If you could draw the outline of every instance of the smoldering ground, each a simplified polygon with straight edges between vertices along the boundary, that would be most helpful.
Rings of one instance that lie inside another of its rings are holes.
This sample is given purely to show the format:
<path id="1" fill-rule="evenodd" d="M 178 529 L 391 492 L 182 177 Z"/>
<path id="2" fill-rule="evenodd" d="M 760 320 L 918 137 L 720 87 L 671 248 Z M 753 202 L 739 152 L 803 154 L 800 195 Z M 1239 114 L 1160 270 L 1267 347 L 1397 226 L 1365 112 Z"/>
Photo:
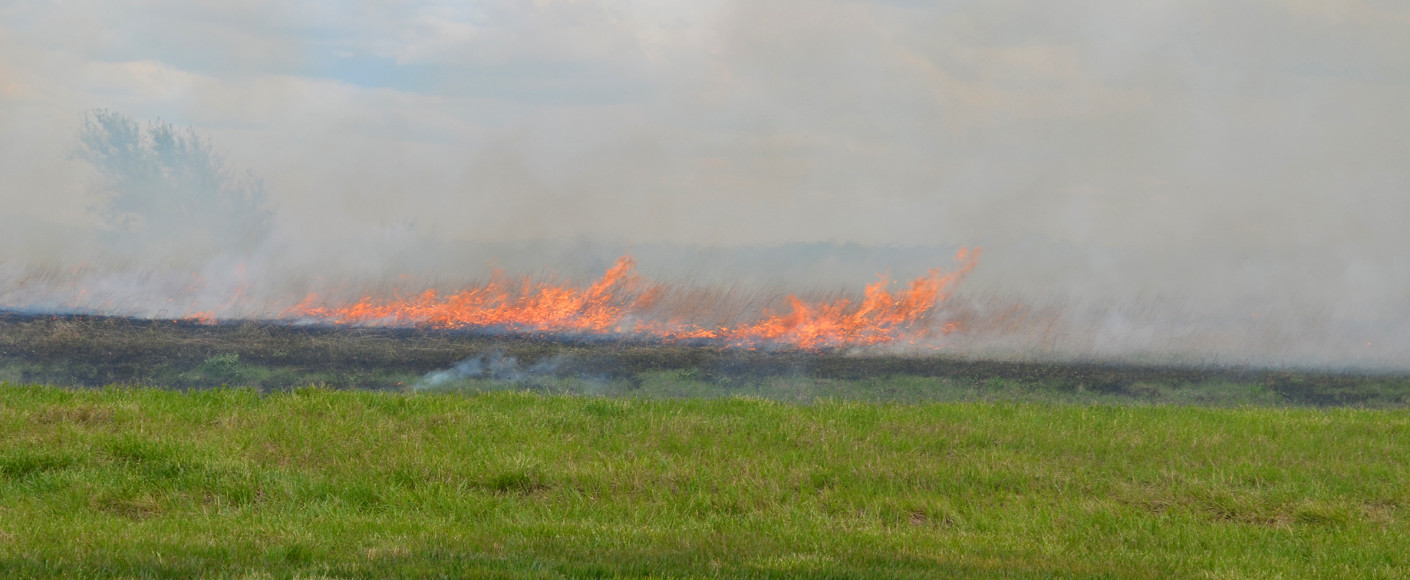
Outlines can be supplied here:
<path id="1" fill-rule="evenodd" d="M 183 390 L 236 387 L 278 392 L 309 387 L 431 393 L 501 391 L 639 398 L 755 397 L 800 403 L 833 400 L 889 402 L 1016 401 L 1076 404 L 1185 404 L 1209 406 L 1346 406 L 1402 408 L 1410 404 L 1410 377 L 1404 374 L 1279 370 L 1238 367 L 1123 363 L 972 360 L 941 354 L 912 356 L 841 349 L 819 350 L 749 350 L 631 340 L 575 339 L 559 335 L 533 336 L 405 328 L 338 328 L 250 322 L 216 324 L 97 316 L 0 314 L 0 381 L 85 388 L 127 385 Z"/>
<path id="2" fill-rule="evenodd" d="M 429 372 L 411 386 L 413 390 L 445 388 L 467 379 L 480 379 L 519 386 L 535 385 L 546 379 L 553 379 L 566 376 L 572 376 L 590 384 L 602 384 L 608 380 L 608 376 L 590 376 L 574 371 L 572 358 L 562 355 L 557 355 L 522 367 L 517 358 L 506 354 L 500 349 L 470 357 L 460 361 L 450 368 Z"/>

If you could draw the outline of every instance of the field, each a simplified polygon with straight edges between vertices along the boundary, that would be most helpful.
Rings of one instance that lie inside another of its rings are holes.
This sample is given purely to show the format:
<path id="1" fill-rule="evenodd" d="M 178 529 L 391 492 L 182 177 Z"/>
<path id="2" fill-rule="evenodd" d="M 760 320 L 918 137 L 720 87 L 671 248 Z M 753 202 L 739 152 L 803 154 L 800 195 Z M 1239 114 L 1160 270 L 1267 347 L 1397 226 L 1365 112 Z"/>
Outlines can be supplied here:
<path id="1" fill-rule="evenodd" d="M 842 352 L 757 351 L 615 339 L 480 334 L 409 329 L 335 328 L 242 322 L 215 325 L 91 316 L 38 316 L 0 313 L 0 379 L 16 383 L 92 388 L 113 385 L 135 385 L 186 390 L 238 385 L 272 393 L 315 384 L 331 388 L 406 392 L 428 388 L 476 392 L 502 390 L 644 398 L 757 397 L 784 402 L 805 403 L 822 399 L 909 403 L 963 401 L 1044 402 L 1082 404 L 1190 404 L 1206 406 L 1345 406 L 1404 409 L 1410 406 L 1410 375 L 1260 369 L 1231 367 L 1138 365 L 1114 363 L 968 360 L 932 353 L 917 355 Z M 451 370 L 466 359 L 484 364 L 481 374 L 430 384 L 427 375 Z"/>
<path id="2" fill-rule="evenodd" d="M 215 325 L 93 317 L 8 316 L 0 315 L 0 571 L 2 577 L 905 577 L 1386 577 L 1405 577 L 1410 555 L 1410 379 L 1405 376 L 1232 368 L 962 360 L 949 357 L 820 352 L 724 350 L 709 346 L 238 323 Z"/>
<path id="3" fill-rule="evenodd" d="M 754 399 L 642 400 L 506 393 L 416 395 L 307 389 L 264 396 L 250 389 L 182 393 L 153 389 L 67 390 L 6 385 L 0 393 L 0 576 L 286 576 L 375 577 L 424 575 L 558 577 L 616 576 L 891 577 L 1402 577 L 1410 565 L 1410 416 L 1398 411 L 967 403 L 904 405 L 828 402 L 800 406 Z"/>

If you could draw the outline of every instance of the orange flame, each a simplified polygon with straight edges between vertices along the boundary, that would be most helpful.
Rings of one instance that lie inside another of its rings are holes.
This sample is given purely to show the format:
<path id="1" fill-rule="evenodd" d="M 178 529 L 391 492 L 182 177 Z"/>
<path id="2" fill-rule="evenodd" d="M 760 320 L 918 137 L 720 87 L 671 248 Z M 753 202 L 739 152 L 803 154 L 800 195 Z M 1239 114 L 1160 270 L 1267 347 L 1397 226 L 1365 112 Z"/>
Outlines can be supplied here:
<path id="1" fill-rule="evenodd" d="M 341 307 L 315 306 L 318 297 L 312 295 L 284 315 L 288 316 L 320 319 L 337 324 L 359 324 L 447 328 L 504 327 L 509 329 L 557 332 L 603 332 L 612 330 L 632 305 L 623 301 L 619 295 L 627 294 L 638 281 L 633 271 L 636 263 L 629 257 L 623 257 L 599 280 L 585 290 L 534 281 L 526 276 L 517 285 L 498 274 L 484 287 L 468 289 L 443 297 L 434 290 L 429 290 L 413 298 L 382 303 L 365 296 L 355 304 Z"/>
<path id="2" fill-rule="evenodd" d="M 203 311 L 186 315 L 177 321 L 208 325 L 213 325 L 217 324 L 217 318 L 214 312 L 208 311 Z"/>
<path id="3" fill-rule="evenodd" d="M 310 319 L 343 325 L 407 326 L 446 329 L 499 328 L 514 331 L 561 333 L 629 333 L 669 340 L 706 340 L 734 346 L 789 345 L 807 349 L 842 346 L 882 344 L 905 339 L 913 342 L 929 333 L 930 314 L 947 296 L 946 290 L 976 266 L 980 251 L 961 250 L 954 259 L 962 265 L 947 274 L 938 269 L 911 282 L 909 286 L 894 293 L 887 291 L 888 281 L 884 278 L 865 288 L 864 298 L 857 304 L 847 299 L 811 304 L 791 295 L 787 297 L 788 313 L 764 312 L 759 320 L 734 327 L 705 328 L 672 320 L 642 320 L 648 308 L 670 290 L 666 287 L 647 284 L 635 274 L 635 260 L 622 256 L 603 277 L 585 289 L 522 278 L 515 282 L 498 273 L 484 286 L 468 288 L 444 297 L 432 289 L 413 297 L 379 301 L 367 296 L 348 306 L 323 305 L 314 294 L 284 313 L 285 318 Z M 940 329 L 945 334 L 956 328 L 949 323 Z"/>

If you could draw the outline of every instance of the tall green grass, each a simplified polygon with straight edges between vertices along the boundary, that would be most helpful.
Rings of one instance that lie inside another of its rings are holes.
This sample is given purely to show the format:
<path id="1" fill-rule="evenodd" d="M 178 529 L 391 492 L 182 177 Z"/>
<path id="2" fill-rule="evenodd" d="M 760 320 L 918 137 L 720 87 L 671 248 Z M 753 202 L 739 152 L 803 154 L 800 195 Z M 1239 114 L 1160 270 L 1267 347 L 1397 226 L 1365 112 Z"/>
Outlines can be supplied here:
<path id="1" fill-rule="evenodd" d="M 0 576 L 171 577 L 199 576 L 462 577 L 750 576 L 755 577 L 1404 577 L 1410 562 L 1410 412 L 1349 409 L 1217 409 L 1182 406 L 1079 406 L 1021 403 L 880 404 L 829 402 L 801 405 L 746 398 L 659 400 L 500 393 L 415 395 L 306 389 L 266 397 L 248 389 L 181 393 L 151 389 L 68 390 L 4 385 L 0 398 Z"/>

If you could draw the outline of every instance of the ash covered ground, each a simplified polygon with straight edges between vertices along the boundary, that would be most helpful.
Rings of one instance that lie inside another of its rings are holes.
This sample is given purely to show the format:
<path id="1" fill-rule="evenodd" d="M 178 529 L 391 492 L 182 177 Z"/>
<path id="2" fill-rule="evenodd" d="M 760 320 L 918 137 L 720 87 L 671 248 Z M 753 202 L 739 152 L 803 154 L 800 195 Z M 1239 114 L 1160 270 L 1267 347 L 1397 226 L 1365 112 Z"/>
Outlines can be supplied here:
<path id="1" fill-rule="evenodd" d="M 1410 374 L 1396 373 L 1336 372 L 1231 366 L 1155 365 L 1092 361 L 975 360 L 947 354 L 899 354 L 853 349 L 816 350 L 727 348 L 712 344 L 681 344 L 624 336 L 592 337 L 383 328 L 336 327 L 248 321 L 215 324 L 84 315 L 42 315 L 0 312 L 0 379 L 15 384 L 45 384 L 85 388 L 135 385 L 179 389 L 246 387 L 270 392 L 311 386 L 416 392 L 519 390 L 570 395 L 668 398 L 742 396 L 797 402 L 831 399 L 891 402 L 935 402 L 969 400 L 1002 400 L 1070 403 L 1410 407 Z"/>

